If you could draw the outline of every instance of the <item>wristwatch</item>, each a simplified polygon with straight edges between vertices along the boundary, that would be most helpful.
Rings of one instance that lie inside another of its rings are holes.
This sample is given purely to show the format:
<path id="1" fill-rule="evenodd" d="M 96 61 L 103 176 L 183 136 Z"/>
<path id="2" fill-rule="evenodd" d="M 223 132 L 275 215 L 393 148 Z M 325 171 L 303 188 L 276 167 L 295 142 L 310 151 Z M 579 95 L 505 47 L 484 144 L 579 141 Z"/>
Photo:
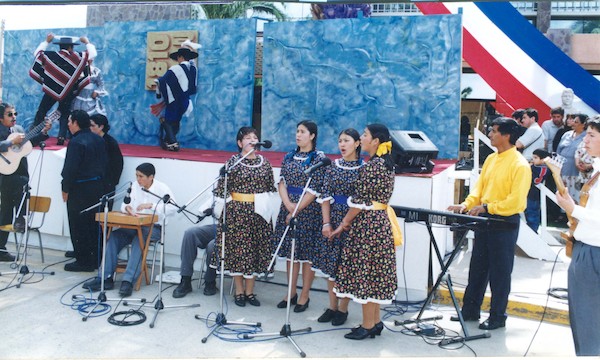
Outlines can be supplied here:
<path id="1" fill-rule="evenodd" d="M 482 204 L 482 206 L 487 214 L 488 212 L 488 204 L 484 204 L 486 203 Z"/>

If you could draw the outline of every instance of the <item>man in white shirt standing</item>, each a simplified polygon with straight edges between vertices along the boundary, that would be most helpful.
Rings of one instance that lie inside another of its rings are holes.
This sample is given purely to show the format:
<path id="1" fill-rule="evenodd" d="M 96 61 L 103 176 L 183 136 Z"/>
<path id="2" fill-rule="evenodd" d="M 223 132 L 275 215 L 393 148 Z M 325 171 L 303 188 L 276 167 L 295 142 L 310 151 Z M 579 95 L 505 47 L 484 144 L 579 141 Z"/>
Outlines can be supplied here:
<path id="1" fill-rule="evenodd" d="M 521 120 L 521 125 L 527 129 L 523 135 L 517 140 L 516 145 L 517 149 L 522 152 L 523 156 L 529 161 L 532 161 L 533 151 L 539 148 L 543 148 L 545 144 L 545 139 L 541 128 L 537 123 L 539 118 L 537 110 L 528 107 L 525 111 Z"/>
<path id="2" fill-rule="evenodd" d="M 541 128 L 545 138 L 544 145 L 545 150 L 551 153 L 555 151 L 553 148 L 553 140 L 557 133 L 560 128 L 564 126 L 564 110 L 560 107 L 556 107 L 551 110 L 551 119 L 547 120 L 543 122 Z"/>

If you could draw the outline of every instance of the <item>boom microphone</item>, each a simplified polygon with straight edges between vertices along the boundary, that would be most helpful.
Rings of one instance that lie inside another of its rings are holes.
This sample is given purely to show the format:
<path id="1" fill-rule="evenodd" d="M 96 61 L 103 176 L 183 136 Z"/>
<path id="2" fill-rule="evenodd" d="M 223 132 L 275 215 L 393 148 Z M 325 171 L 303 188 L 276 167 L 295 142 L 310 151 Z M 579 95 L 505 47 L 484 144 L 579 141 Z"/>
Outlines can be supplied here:
<path id="1" fill-rule="evenodd" d="M 308 175 L 313 173 L 316 170 L 322 167 L 331 165 L 331 159 L 330 159 L 326 157 L 324 159 L 313 165 L 304 171 L 304 173 Z"/>
<path id="2" fill-rule="evenodd" d="M 268 140 L 264 140 L 264 141 L 254 143 L 252 144 L 256 147 L 262 146 L 267 149 L 271 148 L 272 146 L 272 142 Z"/>
<path id="3" fill-rule="evenodd" d="M 124 198 L 124 204 L 130 204 L 131 202 L 131 198 L 130 194 L 132 190 L 132 183 L 131 181 L 127 190 L 127 194 Z"/>

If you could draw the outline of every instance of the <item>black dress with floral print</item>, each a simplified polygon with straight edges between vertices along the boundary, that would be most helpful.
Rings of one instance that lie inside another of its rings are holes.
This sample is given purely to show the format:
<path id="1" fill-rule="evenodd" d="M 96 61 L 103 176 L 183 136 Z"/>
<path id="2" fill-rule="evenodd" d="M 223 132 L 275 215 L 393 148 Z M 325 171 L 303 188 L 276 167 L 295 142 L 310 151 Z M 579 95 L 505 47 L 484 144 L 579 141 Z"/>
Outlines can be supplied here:
<path id="1" fill-rule="evenodd" d="M 254 202 L 228 201 L 226 207 L 225 217 L 227 224 L 227 229 L 225 239 L 225 262 L 224 267 L 227 273 L 233 275 L 241 275 L 248 277 L 266 273 L 271 259 L 271 248 L 272 222 L 268 222 L 260 215 L 255 213 Z M 239 164 L 232 168 L 230 167 L 242 157 L 238 154 L 229 159 L 227 167 L 232 169 L 227 178 L 227 199 L 232 193 L 255 194 L 269 192 L 275 192 L 273 170 L 267 159 L 260 155 L 253 159 L 246 158 Z M 217 258 L 221 253 L 222 225 L 223 216 L 221 216 L 217 232 L 216 245 L 216 252 Z M 224 198 L 224 180 L 222 176 L 214 192 L 215 196 Z M 214 258 L 211 266 L 217 267 L 218 261 Z"/>
<path id="2" fill-rule="evenodd" d="M 356 183 L 356 195 L 349 200 L 349 206 L 363 209 L 353 221 L 342 250 L 340 265 L 336 274 L 336 282 L 334 290 L 339 297 L 347 297 L 361 304 L 372 302 L 382 304 L 390 304 L 397 290 L 397 280 L 395 248 L 390 223 L 385 210 L 372 210 L 373 201 L 388 204 L 393 192 L 394 182 L 394 173 L 386 168 L 383 159 L 375 157 L 360 168 L 358 181 Z"/>

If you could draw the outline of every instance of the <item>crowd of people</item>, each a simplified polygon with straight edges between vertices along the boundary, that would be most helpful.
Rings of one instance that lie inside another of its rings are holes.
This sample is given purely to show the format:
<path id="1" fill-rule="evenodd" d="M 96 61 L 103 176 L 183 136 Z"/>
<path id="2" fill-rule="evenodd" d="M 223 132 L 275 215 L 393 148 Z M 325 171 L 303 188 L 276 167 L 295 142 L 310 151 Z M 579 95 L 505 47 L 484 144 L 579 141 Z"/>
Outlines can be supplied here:
<path id="1" fill-rule="evenodd" d="M 172 296 L 179 299 L 192 292 L 193 264 L 199 248 L 208 250 L 204 295 L 216 294 L 216 271 L 220 269 L 234 278 L 236 306 L 262 306 L 255 287 L 256 276 L 269 275 L 272 255 L 285 260 L 289 290 L 275 306 L 282 309 L 291 304 L 296 314 L 308 309 L 314 276 L 323 276 L 328 282 L 329 305 L 317 321 L 339 326 L 346 322 L 350 300 L 362 305 L 362 323 L 344 336 L 356 341 L 381 335 L 384 327 L 380 317 L 380 306 L 392 303 L 397 290 L 396 257 L 392 221 L 387 210 L 394 188 L 394 162 L 391 156 L 392 143 L 388 127 L 377 123 L 367 125 L 362 134 L 350 127 L 338 133 L 339 159 L 325 167 L 327 156 L 317 149 L 318 125 L 307 119 L 296 124 L 295 149 L 284 155 L 279 182 L 275 185 L 272 165 L 256 151 L 260 133 L 252 127 L 240 127 L 235 139 L 239 152 L 228 160 L 213 192 L 214 202 L 210 212 L 215 218 L 214 224 L 188 228 L 181 243 L 181 279 Z M 550 178 L 543 160 L 555 153 L 564 158 L 560 176 L 569 192 L 557 195 L 558 203 L 566 214 L 578 220 L 572 261 L 569 270 L 569 309 L 577 355 L 600 355 L 600 332 L 589 328 L 600 293 L 600 278 L 594 261 L 600 246 L 596 230 L 600 224 L 600 196 L 597 183 L 600 166 L 600 118 L 557 107 L 551 110 L 549 119 L 540 124 L 538 112 L 532 108 L 515 110 L 511 118 L 500 117 L 493 121 L 488 136 L 497 152 L 487 157 L 477 182 L 463 203 L 450 205 L 447 210 L 499 220 L 475 231 L 475 239 L 461 315 L 465 321 L 478 321 L 487 285 L 493 291 L 489 316 L 478 328 L 492 330 L 505 327 L 516 243 L 519 232 L 520 214 L 524 212 L 529 225 L 535 232 L 539 226 L 539 193 L 533 189 Z M 104 250 L 99 244 L 99 228 L 94 211 L 85 211 L 106 194 L 114 193 L 123 169 L 123 157 L 116 140 L 109 135 L 110 125 L 99 97 L 106 94 L 99 70 L 91 65 L 97 51 L 85 36 L 79 39 L 88 49 L 82 54 L 73 52 L 74 38 L 49 35 L 37 50 L 32 76 L 42 82 L 44 93 L 32 127 L 39 131 L 30 138 L 34 145 L 47 138 L 52 124 L 45 117 L 56 101 L 61 115 L 58 143 L 64 143 L 70 133 L 62 175 L 62 198 L 66 203 L 73 251 L 65 254 L 76 261 L 65 264 L 64 271 L 87 272 L 98 269 L 101 252 L 106 253 L 106 264 L 99 275 L 82 286 L 92 291 L 113 289 L 119 251 L 131 243 L 131 252 L 118 294 L 129 297 L 142 271 L 143 249 L 136 230 L 122 229 L 112 231 Z M 153 109 L 162 118 L 163 148 L 176 151 L 180 148 L 175 137 L 181 118 L 191 109 L 190 95 L 195 92 L 195 49 L 189 44 L 170 55 L 179 63 L 157 82 L 164 101 Z M 171 201 L 159 206 L 153 197 L 175 198 L 170 186 L 156 179 L 156 168 L 149 162 L 137 165 L 129 201 L 122 204 L 120 211 L 129 215 L 156 214 L 158 219 L 152 226 L 144 227 L 142 235 L 156 242 L 176 209 Z M 0 176 L 0 222 L 23 228 L 23 210 L 19 205 L 29 181 L 26 157 L 21 158 L 17 171 Z M 25 130 L 16 124 L 16 106 L 0 102 L 0 153 L 26 141 Z M 47 63 L 66 66 L 67 73 L 77 77 L 78 82 L 48 82 L 51 71 L 44 67 Z M 7 233 L 0 232 L 0 262 L 13 262 L 15 257 L 6 250 Z M 268 206 L 273 196 L 281 198 L 279 211 Z M 59 53 L 45 51 L 52 41 L 60 46 Z M 184 88 L 177 82 L 183 75 L 193 77 Z M 69 57 L 68 66 L 60 62 Z M 299 279 L 303 285 L 297 293 Z"/>

